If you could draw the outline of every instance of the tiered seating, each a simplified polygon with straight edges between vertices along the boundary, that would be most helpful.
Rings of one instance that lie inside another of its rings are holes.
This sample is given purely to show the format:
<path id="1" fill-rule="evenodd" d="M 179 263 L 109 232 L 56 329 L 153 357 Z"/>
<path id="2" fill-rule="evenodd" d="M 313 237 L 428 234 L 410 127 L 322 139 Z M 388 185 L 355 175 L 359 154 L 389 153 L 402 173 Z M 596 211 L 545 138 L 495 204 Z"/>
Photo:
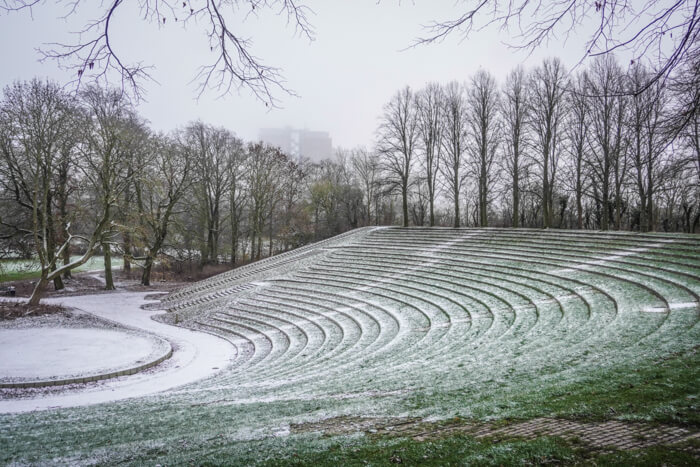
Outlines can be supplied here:
<path id="1" fill-rule="evenodd" d="M 285 397 L 373 392 L 437 386 L 458 390 L 476 384 L 518 377 L 555 378 L 559 375 L 623 361 L 688 345 L 696 339 L 700 296 L 700 239 L 696 236 L 498 229 L 365 228 L 227 273 L 174 293 L 164 304 L 184 317 L 186 324 L 219 334 L 235 344 L 238 353 L 222 384 L 222 391 L 234 391 L 240 398 Z"/>

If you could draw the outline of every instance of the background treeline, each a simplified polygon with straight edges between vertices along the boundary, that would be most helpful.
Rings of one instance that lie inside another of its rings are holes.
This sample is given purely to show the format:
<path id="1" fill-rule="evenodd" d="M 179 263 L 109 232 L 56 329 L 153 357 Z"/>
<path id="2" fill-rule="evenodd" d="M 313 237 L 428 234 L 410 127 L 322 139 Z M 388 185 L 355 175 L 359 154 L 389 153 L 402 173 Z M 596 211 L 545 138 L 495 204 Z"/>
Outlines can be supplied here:
<path id="1" fill-rule="evenodd" d="M 374 149 L 338 150 L 335 160 L 316 163 L 292 158 L 267 144 L 244 142 L 228 130 L 196 121 L 167 135 L 153 132 L 120 91 L 89 87 L 74 96 L 54 83 L 36 80 L 5 87 L 0 104 L 0 241 L 4 257 L 35 257 L 43 265 L 34 298 L 37 302 L 44 286 L 51 281 L 61 289 L 62 279 L 97 252 L 105 255 L 107 288 L 113 288 L 110 263 L 112 254 L 123 256 L 126 271 L 137 265 L 143 284 L 149 284 L 154 263 L 167 263 L 183 273 L 215 263 L 239 264 L 365 225 L 486 226 L 684 231 L 695 232 L 700 221 L 700 131 L 698 69 L 692 66 L 679 72 L 683 80 L 651 80 L 655 73 L 636 63 L 624 68 L 611 56 L 602 56 L 574 74 L 569 74 L 558 59 L 550 59 L 531 70 L 515 69 L 501 81 L 481 70 L 464 83 L 431 84 L 415 91 L 407 87 L 397 92 L 384 108 Z"/>
<path id="2" fill-rule="evenodd" d="M 700 70 L 697 63 L 682 70 L 671 80 L 653 80 L 657 73 L 633 62 L 626 70 L 610 54 L 594 60 L 588 68 L 569 74 L 558 59 L 550 59 L 531 70 L 516 68 L 499 83 L 488 71 L 479 71 L 465 83 L 431 84 L 417 91 L 404 87 L 387 103 L 379 130 L 377 152 L 383 171 L 379 178 L 391 184 L 401 201 L 403 225 L 451 225 L 596 229 L 655 230 L 697 232 L 700 219 Z"/>

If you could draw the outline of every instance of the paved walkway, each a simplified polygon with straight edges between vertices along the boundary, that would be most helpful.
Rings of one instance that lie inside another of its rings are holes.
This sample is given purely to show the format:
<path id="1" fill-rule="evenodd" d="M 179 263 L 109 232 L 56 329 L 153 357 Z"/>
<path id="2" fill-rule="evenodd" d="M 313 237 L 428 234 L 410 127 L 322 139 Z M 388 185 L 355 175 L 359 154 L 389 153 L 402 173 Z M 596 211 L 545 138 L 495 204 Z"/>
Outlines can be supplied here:
<path id="1" fill-rule="evenodd" d="M 0 413 L 12 413 L 63 407 L 83 406 L 158 393 L 212 376 L 227 366 L 235 355 L 235 349 L 228 341 L 212 335 L 165 324 L 152 320 L 150 316 L 163 312 L 140 309 L 141 304 L 148 303 L 143 297 L 154 292 L 128 292 L 118 291 L 113 293 L 53 298 L 43 300 L 48 304 L 58 304 L 70 308 L 75 308 L 118 323 L 149 332 L 170 342 L 174 350 L 172 358 L 147 372 L 102 382 L 95 385 L 73 387 L 63 392 L 31 392 L 31 398 L 8 399 L 0 400 Z"/>
<path id="2" fill-rule="evenodd" d="M 570 440 L 575 439 L 597 449 L 613 448 L 623 450 L 644 448 L 661 444 L 665 445 L 682 443 L 700 437 L 700 432 L 674 426 L 615 421 L 597 422 L 581 422 L 558 419 L 539 418 L 498 429 L 477 430 L 476 437 L 520 437 L 532 439 L 542 436 L 555 436 Z"/>

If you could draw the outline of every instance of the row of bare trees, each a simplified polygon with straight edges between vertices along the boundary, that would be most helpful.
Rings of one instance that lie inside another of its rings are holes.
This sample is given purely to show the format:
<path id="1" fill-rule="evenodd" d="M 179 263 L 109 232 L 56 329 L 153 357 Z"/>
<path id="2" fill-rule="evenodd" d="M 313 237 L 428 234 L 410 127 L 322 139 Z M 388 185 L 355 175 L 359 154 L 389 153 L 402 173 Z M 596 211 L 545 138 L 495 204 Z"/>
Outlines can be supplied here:
<path id="1" fill-rule="evenodd" d="M 42 269 L 32 300 L 36 304 L 49 281 L 59 290 L 72 271 L 98 253 L 104 255 L 107 288 L 113 288 L 111 256 L 123 257 L 125 271 L 138 267 L 142 284 L 150 284 L 154 264 L 197 265 L 226 262 L 233 266 L 361 226 L 394 224 L 480 226 L 696 231 L 700 220 L 700 117 L 685 104 L 699 95 L 688 79 L 648 82 L 654 72 L 636 64 L 625 70 L 610 56 L 603 56 L 575 74 L 567 73 L 558 59 L 550 59 L 531 70 L 513 69 L 500 85 L 488 71 L 479 71 L 465 83 L 429 84 L 418 91 L 404 87 L 387 104 L 378 129 L 376 147 L 339 150 L 336 159 L 317 163 L 295 159 L 263 143 L 246 143 L 228 130 L 196 121 L 168 135 L 152 132 L 122 92 L 91 87 L 73 96 L 54 83 L 36 80 L 5 87 L 0 102 L 0 243 L 2 255 L 35 257 Z"/>
<path id="2" fill-rule="evenodd" d="M 698 89 L 684 85 L 688 79 L 649 82 L 656 72 L 634 63 L 625 71 L 611 54 L 595 59 L 588 68 L 569 74 L 558 59 L 548 59 L 528 72 L 520 67 L 511 71 L 499 87 L 494 76 L 482 69 L 464 83 L 429 84 L 417 92 L 407 87 L 398 91 L 386 105 L 378 131 L 377 153 L 380 159 L 381 179 L 401 200 L 403 226 L 417 222 L 410 213 L 428 209 L 427 219 L 418 222 L 437 226 L 435 207 L 449 201 L 451 224 L 457 228 L 461 225 L 549 227 L 652 230 L 657 229 L 695 231 L 700 220 L 700 156 L 698 140 L 698 113 L 687 111 L 687 101 L 697 99 Z"/>

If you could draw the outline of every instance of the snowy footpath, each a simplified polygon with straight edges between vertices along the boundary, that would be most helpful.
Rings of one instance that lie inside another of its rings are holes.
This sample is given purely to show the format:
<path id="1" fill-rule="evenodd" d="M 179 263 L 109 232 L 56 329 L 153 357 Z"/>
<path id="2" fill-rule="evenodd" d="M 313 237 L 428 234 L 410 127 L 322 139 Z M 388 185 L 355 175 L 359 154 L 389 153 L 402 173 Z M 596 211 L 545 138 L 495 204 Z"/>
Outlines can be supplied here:
<path id="1" fill-rule="evenodd" d="M 44 391 L 28 392 L 27 398 L 0 399 L 0 413 L 14 413 L 65 407 L 88 405 L 148 395 L 168 390 L 212 376 L 226 367 L 235 356 L 235 349 L 227 340 L 208 334 L 153 321 L 150 317 L 163 311 L 141 310 L 141 305 L 151 303 L 144 298 L 154 292 L 118 292 L 113 293 L 54 298 L 42 300 L 48 304 L 56 304 L 90 313 L 101 318 L 150 333 L 169 341 L 174 350 L 172 357 L 164 363 L 145 372 L 102 382 L 98 384 L 68 388 L 64 391 Z"/>

